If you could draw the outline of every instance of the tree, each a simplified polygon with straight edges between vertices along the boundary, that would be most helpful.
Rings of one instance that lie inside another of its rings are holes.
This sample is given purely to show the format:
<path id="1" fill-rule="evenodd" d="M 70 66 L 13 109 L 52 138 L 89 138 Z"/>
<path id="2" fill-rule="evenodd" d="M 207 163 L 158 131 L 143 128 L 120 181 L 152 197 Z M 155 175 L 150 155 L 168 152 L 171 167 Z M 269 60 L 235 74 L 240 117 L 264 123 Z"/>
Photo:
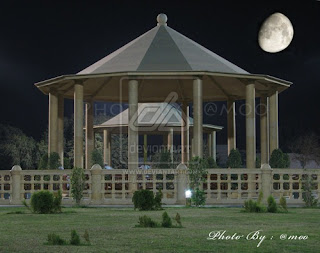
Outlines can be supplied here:
<path id="1" fill-rule="evenodd" d="M 36 142 L 32 137 L 29 137 L 22 133 L 23 134 L 16 135 L 18 134 L 13 135 L 6 143 L 5 142 L 2 148 L 4 150 L 4 154 L 5 154 L 10 157 L 13 163 L 12 166 L 15 165 L 19 165 L 23 168 L 28 169 L 32 169 L 36 167 L 35 161 L 38 161 L 38 154 Z"/>
<path id="2" fill-rule="evenodd" d="M 242 162 L 241 155 L 238 149 L 232 149 L 230 152 L 230 153 L 227 160 L 227 167 L 230 168 L 241 168 L 242 166 Z"/>
<path id="3" fill-rule="evenodd" d="M 299 162 L 303 169 L 304 168 L 305 168 L 308 163 L 312 161 L 317 162 L 315 163 L 320 164 L 320 137 L 313 133 L 307 133 L 307 134 L 297 137 L 290 146 L 291 151 L 295 154 L 294 155 L 293 159 Z"/>
<path id="4" fill-rule="evenodd" d="M 206 177 L 208 173 L 207 168 L 208 168 L 208 164 L 206 159 L 199 158 L 198 155 L 197 157 L 193 157 L 189 162 L 189 170 L 190 188 L 194 190 L 199 187 L 201 183 L 206 181 Z"/>
<path id="5" fill-rule="evenodd" d="M 76 206 L 77 204 L 79 207 L 82 197 L 83 199 L 83 192 L 85 185 L 85 176 L 84 172 L 82 168 L 80 168 L 76 167 L 72 169 L 71 178 L 71 192 L 72 196 L 76 202 Z"/>
<path id="6" fill-rule="evenodd" d="M 306 207 L 316 207 L 318 202 L 318 199 L 315 198 L 313 194 L 313 190 L 317 189 L 316 188 L 317 183 L 315 183 L 313 178 L 312 175 L 305 174 L 303 175 L 302 184 L 302 188 L 303 192 L 302 193 L 302 197 L 305 203 Z"/>
<path id="7" fill-rule="evenodd" d="M 111 152 L 112 166 L 119 169 L 127 169 L 128 165 L 128 135 L 126 134 L 115 134 L 111 136 L 112 140 L 112 147 Z"/>

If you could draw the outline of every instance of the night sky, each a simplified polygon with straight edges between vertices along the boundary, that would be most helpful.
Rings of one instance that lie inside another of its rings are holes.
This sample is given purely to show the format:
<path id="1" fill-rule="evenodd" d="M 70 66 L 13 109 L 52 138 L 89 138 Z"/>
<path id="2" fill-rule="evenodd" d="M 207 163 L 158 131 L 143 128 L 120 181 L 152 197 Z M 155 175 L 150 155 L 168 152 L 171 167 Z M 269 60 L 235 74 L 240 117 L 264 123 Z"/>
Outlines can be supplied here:
<path id="1" fill-rule="evenodd" d="M 35 87 L 33 83 L 64 74 L 74 74 L 119 48 L 155 26 L 157 13 L 167 13 L 169 26 L 240 67 L 251 73 L 267 74 L 293 82 L 292 87 L 279 95 L 280 139 L 289 139 L 305 130 L 309 130 L 320 133 L 319 97 L 320 85 L 320 1 L 300 1 L 254 1 L 227 1 L 207 1 L 175 2 L 155 1 L 149 2 L 131 1 L 127 3 L 120 1 L 107 1 L 101 2 L 89 1 L 78 3 L 82 1 L 50 1 L 37 2 L 33 1 L 8 1 L 0 6 L 0 87 L 1 123 L 5 123 L 21 128 L 25 133 L 38 139 L 47 126 L 48 111 L 48 98 Z M 257 42 L 259 29 L 264 20 L 274 12 L 281 12 L 290 19 L 294 27 L 294 38 L 290 46 L 280 53 L 270 54 L 261 50 Z M 68 103 L 67 114 L 72 112 L 72 104 Z M 216 121 L 206 123 L 220 122 Z"/>

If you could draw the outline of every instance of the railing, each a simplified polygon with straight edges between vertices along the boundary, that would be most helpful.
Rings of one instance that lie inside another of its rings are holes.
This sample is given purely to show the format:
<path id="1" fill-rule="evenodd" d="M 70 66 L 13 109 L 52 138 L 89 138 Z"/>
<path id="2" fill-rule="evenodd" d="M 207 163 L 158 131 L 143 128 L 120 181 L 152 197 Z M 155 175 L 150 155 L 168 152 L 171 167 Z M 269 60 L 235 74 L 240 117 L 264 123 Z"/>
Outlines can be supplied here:
<path id="1" fill-rule="evenodd" d="M 202 189 L 205 191 L 207 199 L 206 204 L 242 204 L 245 200 L 250 198 L 254 199 L 258 197 L 259 193 L 262 189 L 261 173 L 261 169 L 209 169 L 206 182 L 202 184 Z"/>
<path id="2" fill-rule="evenodd" d="M 1 171 L 0 169 L 0 203 L 3 204 L 10 204 L 10 197 L 12 194 L 12 186 L 11 188 L 12 182 L 11 171 Z"/>
<path id="3" fill-rule="evenodd" d="M 308 170 L 298 169 L 274 169 L 272 172 L 272 195 L 276 198 L 285 197 L 288 203 L 294 203 L 298 204 L 303 202 L 303 183 L 309 175 L 312 179 L 313 183 L 315 187 L 313 193 L 315 197 L 320 197 L 320 170 L 314 169 L 316 170 L 306 169 Z"/>
<path id="4" fill-rule="evenodd" d="M 302 194 L 303 192 L 302 188 L 303 182 L 307 175 L 311 176 L 316 187 L 313 193 L 316 197 L 320 196 L 320 170 L 284 169 L 276 169 L 264 168 L 260 169 L 209 169 L 206 182 L 201 185 L 206 195 L 206 203 L 209 205 L 242 205 L 245 199 L 257 199 L 260 191 L 264 193 L 264 200 L 271 194 L 277 199 L 283 196 L 287 199 L 288 204 L 303 204 Z M 134 190 L 147 189 L 155 193 L 161 189 L 163 196 L 163 204 L 186 204 L 185 191 L 189 185 L 187 173 L 188 171 L 184 165 L 179 165 L 177 169 L 142 170 L 138 169 L 133 171 L 117 169 L 111 170 L 102 170 L 100 166 L 96 165 L 90 170 L 85 170 L 86 179 L 85 186 L 83 204 L 114 205 L 132 204 L 132 198 Z M 14 166 L 11 171 L 0 171 L 0 204 L 21 204 L 22 200 L 29 200 L 34 192 L 41 190 L 48 190 L 52 192 L 62 191 L 63 199 L 63 204 L 72 204 L 70 176 L 72 170 L 23 170 L 18 166 Z"/>
<path id="5" fill-rule="evenodd" d="M 113 170 L 102 170 L 102 188 L 101 192 L 103 197 L 103 202 L 106 204 L 132 204 L 132 198 L 134 189 L 140 190 L 141 189 L 145 189 L 153 191 L 155 193 L 161 190 L 163 194 L 163 202 L 167 204 L 175 204 L 177 200 L 177 175 L 173 173 L 168 174 L 168 170 L 164 169 L 160 170 L 135 170 L 131 173 L 126 170 L 117 169 Z"/>

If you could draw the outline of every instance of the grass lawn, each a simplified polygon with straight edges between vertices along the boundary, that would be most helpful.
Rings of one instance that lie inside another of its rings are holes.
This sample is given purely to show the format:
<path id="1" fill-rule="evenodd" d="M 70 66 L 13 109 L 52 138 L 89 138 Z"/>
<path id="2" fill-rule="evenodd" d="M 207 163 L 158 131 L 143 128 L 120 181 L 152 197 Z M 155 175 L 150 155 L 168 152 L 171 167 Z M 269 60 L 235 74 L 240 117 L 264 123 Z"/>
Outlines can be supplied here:
<path id="1" fill-rule="evenodd" d="M 47 215 L 33 214 L 22 208 L 0 208 L 0 252 L 110 252 L 278 252 L 320 252 L 320 209 L 291 208 L 288 213 L 282 213 L 272 214 L 268 213 L 260 214 L 251 214 L 240 212 L 240 208 L 169 208 L 165 209 L 172 218 L 178 211 L 181 215 L 183 228 L 136 228 L 138 217 L 145 214 L 160 222 L 163 211 L 139 212 L 131 209 L 99 208 L 62 208 L 65 213 Z M 48 234 L 54 232 L 69 240 L 72 228 L 82 236 L 86 228 L 90 234 L 91 246 L 54 246 L 44 245 Z M 210 231 L 226 230 L 226 235 L 231 235 L 235 233 L 245 236 L 238 240 L 207 240 Z M 267 237 L 257 249 L 258 240 L 246 240 L 247 233 L 258 230 L 262 230 L 261 235 Z M 279 240 L 280 234 L 295 235 L 308 235 L 308 240 Z M 7 214 L 14 211 L 27 211 L 24 214 Z"/>

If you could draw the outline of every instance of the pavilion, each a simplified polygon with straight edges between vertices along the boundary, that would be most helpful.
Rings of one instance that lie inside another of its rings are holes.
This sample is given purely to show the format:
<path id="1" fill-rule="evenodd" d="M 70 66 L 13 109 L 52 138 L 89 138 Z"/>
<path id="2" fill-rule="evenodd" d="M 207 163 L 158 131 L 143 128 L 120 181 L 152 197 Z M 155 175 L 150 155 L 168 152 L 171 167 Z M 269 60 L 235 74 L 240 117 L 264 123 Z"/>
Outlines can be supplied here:
<path id="1" fill-rule="evenodd" d="M 177 103 L 181 104 L 183 115 L 187 115 L 187 109 L 189 104 L 193 103 L 193 134 L 194 144 L 193 155 L 203 157 L 203 102 L 210 101 L 227 101 L 228 113 L 227 119 L 228 143 L 228 150 L 236 148 L 235 103 L 239 100 L 245 100 L 246 104 L 246 168 L 255 168 L 256 152 L 256 98 L 260 98 L 261 154 L 261 164 L 268 163 L 270 153 L 278 147 L 278 94 L 288 88 L 292 83 L 271 76 L 260 74 L 251 74 L 226 60 L 171 28 L 167 24 L 167 17 L 164 13 L 157 16 L 157 26 L 102 59 L 76 74 L 60 76 L 34 84 L 45 94 L 49 96 L 49 153 L 56 152 L 63 156 L 63 129 L 64 99 L 74 99 L 74 166 L 84 167 L 83 134 L 84 110 L 84 103 L 86 103 L 85 118 L 86 131 L 85 146 L 87 162 L 93 148 L 93 101 L 100 101 L 129 103 L 128 114 L 128 169 L 135 169 L 138 164 L 138 153 L 136 148 L 138 144 L 138 128 L 133 125 L 138 108 L 138 103 L 147 103 L 164 102 L 173 91 L 177 95 Z M 181 124 L 182 163 L 187 163 L 187 145 L 186 126 Z"/>
<path id="2" fill-rule="evenodd" d="M 193 156 L 192 152 L 193 140 L 192 136 L 193 130 L 193 118 L 187 115 L 187 121 L 184 123 L 181 110 L 174 104 L 166 103 L 138 103 L 138 120 L 139 134 L 144 136 L 144 144 L 143 142 L 144 150 L 144 162 L 147 162 L 147 137 L 153 135 L 163 135 L 163 145 L 167 147 L 171 154 L 171 160 L 173 161 L 174 134 L 181 134 L 181 126 L 182 124 L 186 126 L 187 135 L 187 161 Z M 103 144 L 104 163 L 112 166 L 111 161 L 111 134 L 127 134 L 129 125 L 128 118 L 128 109 L 124 110 L 124 111 L 103 123 L 98 125 L 94 126 L 94 133 L 103 133 Z M 208 146 L 208 155 L 216 161 L 216 133 L 224 128 L 223 127 L 209 124 L 203 124 L 203 133 L 206 134 L 206 142 Z"/>

